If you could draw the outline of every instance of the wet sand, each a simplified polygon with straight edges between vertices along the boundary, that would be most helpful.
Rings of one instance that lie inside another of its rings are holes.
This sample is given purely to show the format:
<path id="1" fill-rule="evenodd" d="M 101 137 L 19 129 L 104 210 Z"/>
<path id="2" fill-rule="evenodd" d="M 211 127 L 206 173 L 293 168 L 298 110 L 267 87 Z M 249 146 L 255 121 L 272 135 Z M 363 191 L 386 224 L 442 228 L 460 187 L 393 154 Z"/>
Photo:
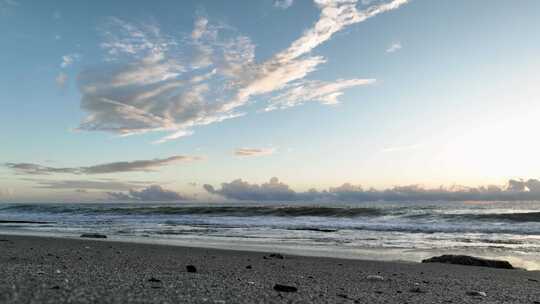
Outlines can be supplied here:
<path id="1" fill-rule="evenodd" d="M 272 257 L 267 253 L 100 241 L 89 239 L 68 239 L 24 236 L 0 235 L 0 303 L 412 303 L 540 303 L 540 271 L 509 270 L 455 265 L 388 262 L 308 257 L 286 255 Z M 282 287 L 280 292 L 274 289 L 276 283 L 294 288 Z M 197 272 L 188 272 L 187 265 L 194 265 Z"/>

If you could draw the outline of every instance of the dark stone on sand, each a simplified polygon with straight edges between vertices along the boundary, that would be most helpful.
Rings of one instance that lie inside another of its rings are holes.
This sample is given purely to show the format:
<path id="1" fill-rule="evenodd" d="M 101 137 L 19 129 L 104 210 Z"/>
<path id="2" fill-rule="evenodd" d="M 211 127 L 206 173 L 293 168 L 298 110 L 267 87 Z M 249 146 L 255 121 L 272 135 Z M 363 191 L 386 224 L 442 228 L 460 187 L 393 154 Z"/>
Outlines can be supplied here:
<path id="1" fill-rule="evenodd" d="M 196 267 L 192 265 L 187 265 L 186 268 L 187 272 L 192 273 L 196 273 L 197 271 Z"/>
<path id="2" fill-rule="evenodd" d="M 275 284 L 273 288 L 275 290 L 279 292 L 296 292 L 298 289 L 296 287 L 292 286 L 279 284 Z"/>
<path id="3" fill-rule="evenodd" d="M 433 257 L 428 259 L 422 260 L 422 263 L 439 263 L 454 264 L 470 266 L 475 266 L 495 268 L 506 269 L 515 269 L 508 261 L 500 260 L 492 260 L 475 257 L 463 255 L 440 255 L 442 256 Z"/>
<path id="4" fill-rule="evenodd" d="M 162 281 L 156 278 L 152 277 L 148 280 L 149 282 L 158 283 Z"/>
<path id="5" fill-rule="evenodd" d="M 475 297 L 479 296 L 480 297 L 485 297 L 488 295 L 484 292 L 480 291 L 470 291 L 466 292 L 467 295 Z"/>
<path id="6" fill-rule="evenodd" d="M 278 253 L 272 253 L 268 256 L 271 258 L 280 259 L 284 259 L 284 256 L 282 254 Z"/>
<path id="7" fill-rule="evenodd" d="M 427 292 L 423 289 L 419 287 L 414 287 L 409 290 L 409 291 L 413 293 L 423 293 Z"/>
<path id="8" fill-rule="evenodd" d="M 49 289 L 58 290 L 60 289 L 60 286 L 56 285 L 54 286 L 53 286 Z"/>
<path id="9" fill-rule="evenodd" d="M 248 265 L 247 264 L 246 269 L 252 269 L 252 266 L 250 265 Z"/>
<path id="10" fill-rule="evenodd" d="M 80 238 L 96 238 L 103 239 L 107 238 L 107 236 L 102 234 L 94 233 L 84 233 L 86 234 L 81 234 Z"/>
<path id="11" fill-rule="evenodd" d="M 53 222 L 36 221 L 18 220 L 0 220 L 0 224 L 50 224 Z"/>

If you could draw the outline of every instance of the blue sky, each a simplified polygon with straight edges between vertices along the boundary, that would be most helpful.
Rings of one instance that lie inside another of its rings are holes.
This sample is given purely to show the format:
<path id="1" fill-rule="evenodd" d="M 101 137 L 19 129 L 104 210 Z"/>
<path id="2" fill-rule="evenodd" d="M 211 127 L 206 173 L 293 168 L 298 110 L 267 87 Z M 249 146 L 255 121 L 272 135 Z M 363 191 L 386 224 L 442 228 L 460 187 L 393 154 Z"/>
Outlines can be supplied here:
<path id="1" fill-rule="evenodd" d="M 48 1 L 0 0 L 1 41 L 0 140 L 0 194 L 5 199 L 33 200 L 103 198 L 106 191 L 124 191 L 156 185 L 179 192 L 204 195 L 203 184 L 217 185 L 239 178 L 254 183 L 263 183 L 276 176 L 296 190 L 323 189 L 347 182 L 377 188 L 416 184 L 432 187 L 457 184 L 471 186 L 506 183 L 508 179 L 537 178 L 540 171 L 540 144 L 536 141 L 540 111 L 538 80 L 540 42 L 537 38 L 539 1 L 438 1 L 416 0 L 270 1 L 94 1 L 87 3 L 72 1 Z"/>

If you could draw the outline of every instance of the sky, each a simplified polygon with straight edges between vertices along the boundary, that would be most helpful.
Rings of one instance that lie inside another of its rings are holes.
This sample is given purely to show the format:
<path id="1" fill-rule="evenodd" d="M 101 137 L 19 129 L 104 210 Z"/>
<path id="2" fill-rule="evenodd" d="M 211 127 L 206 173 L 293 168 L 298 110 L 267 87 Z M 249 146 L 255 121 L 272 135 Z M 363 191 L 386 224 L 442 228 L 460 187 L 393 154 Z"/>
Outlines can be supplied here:
<path id="1" fill-rule="evenodd" d="M 124 1 L 48 1 L 0 0 L 0 144 L 0 201 L 51 201 L 227 199 L 305 199 L 315 193 L 364 192 L 372 188 L 381 193 L 439 193 L 471 191 L 492 199 L 497 192 L 540 192 L 536 179 L 540 177 L 540 143 L 537 139 L 540 110 L 540 56 L 538 1 L 398 0 Z"/>

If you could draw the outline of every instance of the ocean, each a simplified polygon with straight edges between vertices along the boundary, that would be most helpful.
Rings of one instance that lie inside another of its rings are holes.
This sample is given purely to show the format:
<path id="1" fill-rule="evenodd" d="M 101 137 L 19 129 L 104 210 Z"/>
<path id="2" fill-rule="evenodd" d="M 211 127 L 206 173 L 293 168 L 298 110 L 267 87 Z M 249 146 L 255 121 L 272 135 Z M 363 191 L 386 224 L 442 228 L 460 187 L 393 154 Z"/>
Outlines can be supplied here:
<path id="1" fill-rule="evenodd" d="M 0 233 L 76 237 L 87 232 L 107 234 L 107 239 L 161 244 L 247 250 L 272 251 L 293 254 L 365 259 L 416 261 L 438 254 L 467 254 L 490 258 L 499 258 L 508 260 L 516 266 L 532 270 L 540 270 L 540 202 L 534 201 L 510 202 L 392 202 L 324 203 L 319 204 L 296 202 L 292 203 L 268 202 L 230 203 L 82 203 L 78 204 L 58 203 L 21 204 L 23 203 L 0 203 Z"/>

